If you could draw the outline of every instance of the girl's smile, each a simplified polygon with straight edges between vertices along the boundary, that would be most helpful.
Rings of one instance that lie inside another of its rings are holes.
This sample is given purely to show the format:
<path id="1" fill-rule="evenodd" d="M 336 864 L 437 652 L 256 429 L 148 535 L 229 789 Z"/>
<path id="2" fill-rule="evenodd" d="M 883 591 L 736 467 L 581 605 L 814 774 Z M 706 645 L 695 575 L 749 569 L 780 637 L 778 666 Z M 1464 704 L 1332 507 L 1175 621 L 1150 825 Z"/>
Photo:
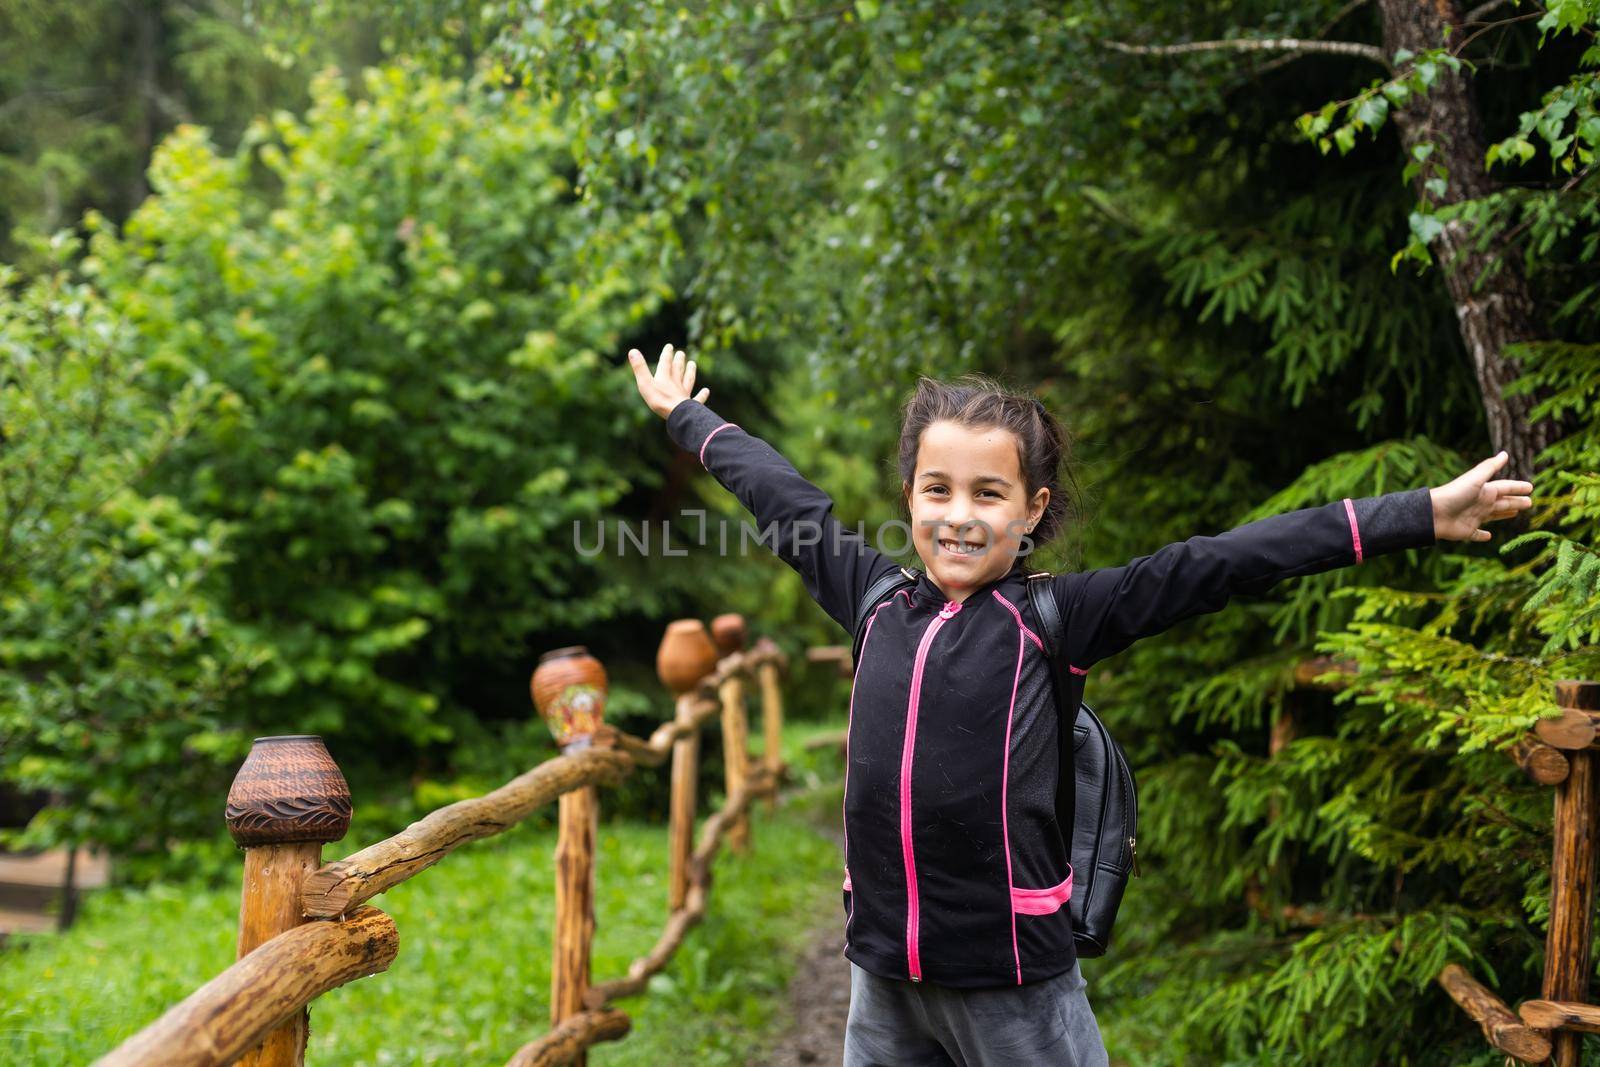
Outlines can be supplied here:
<path id="1" fill-rule="evenodd" d="M 1018 439 L 1011 431 L 1000 427 L 970 428 L 949 420 L 937 420 L 926 426 L 919 444 L 914 482 L 904 487 L 913 531 L 913 542 L 929 576 L 951 600 L 959 603 L 975 590 L 1009 571 L 1021 553 L 1023 540 L 1043 515 L 1050 491 L 1043 486 L 1029 499 L 1022 475 Z"/>

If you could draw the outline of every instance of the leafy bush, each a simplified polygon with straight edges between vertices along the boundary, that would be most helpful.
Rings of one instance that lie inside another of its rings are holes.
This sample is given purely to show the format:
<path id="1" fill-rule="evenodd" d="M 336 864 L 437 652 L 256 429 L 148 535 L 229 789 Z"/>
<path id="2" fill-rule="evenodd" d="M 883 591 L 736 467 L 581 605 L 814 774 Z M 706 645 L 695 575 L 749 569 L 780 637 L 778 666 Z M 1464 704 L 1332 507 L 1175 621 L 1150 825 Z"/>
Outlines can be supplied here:
<path id="1" fill-rule="evenodd" d="M 137 488 L 147 471 L 191 435 L 197 419 L 215 407 L 216 390 L 191 382 L 170 394 L 165 409 L 137 385 L 149 361 L 128 343 L 127 331 L 112 305 L 64 266 L 78 246 L 66 238 L 40 250 L 58 268 L 24 284 L 0 267 L 0 626 L 0 778 L 21 791 L 60 801 L 39 813 L 26 834 L 6 833 L 7 846 L 86 838 L 126 847 L 140 832 L 214 833 L 215 815 L 193 804 L 193 791 L 211 784 L 235 747 L 236 728 L 224 722 L 222 706 L 259 654 L 237 631 L 208 589 L 212 575 L 229 561 L 225 523 L 197 514 L 174 496 Z"/>
<path id="2" fill-rule="evenodd" d="M 0 696 L 7 779 L 57 790 L 65 804 L 34 823 L 24 842 L 90 839 L 161 854 L 191 834 L 221 839 L 220 801 L 253 735 L 321 733 L 352 777 L 402 781 L 422 750 L 424 779 L 464 729 L 483 736 L 478 720 L 531 719 L 527 682 L 538 649 L 588 640 L 599 654 L 638 646 L 612 625 L 620 614 L 661 615 L 696 577 L 638 557 L 587 557 L 573 550 L 573 523 L 640 505 L 629 493 L 657 483 L 669 445 L 634 395 L 630 372 L 611 358 L 672 294 L 662 278 L 652 219 L 586 211 L 575 196 L 562 127 L 529 94 L 392 67 L 366 71 L 360 98 L 339 76 L 320 76 L 303 119 L 282 112 L 250 127 L 237 154 L 219 154 L 200 127 L 182 126 L 158 149 L 149 176 L 155 192 L 119 232 L 93 213 L 80 279 L 46 278 L 4 299 L 0 330 L 28 377 L 7 386 L 6 435 L 23 441 L 0 452 L 7 470 L 67 475 L 74 502 L 120 480 L 140 487 L 115 496 L 77 539 L 62 539 L 65 518 L 7 514 L 9 528 L 49 555 L 3 585 L 6 682 Z M 96 421 L 86 407 L 102 363 L 115 374 L 109 421 Z M 661 440 L 660 452 L 641 454 L 640 438 Z M 56 394 L 28 392 L 41 373 Z M 49 379 L 51 360 L 70 376 Z"/>

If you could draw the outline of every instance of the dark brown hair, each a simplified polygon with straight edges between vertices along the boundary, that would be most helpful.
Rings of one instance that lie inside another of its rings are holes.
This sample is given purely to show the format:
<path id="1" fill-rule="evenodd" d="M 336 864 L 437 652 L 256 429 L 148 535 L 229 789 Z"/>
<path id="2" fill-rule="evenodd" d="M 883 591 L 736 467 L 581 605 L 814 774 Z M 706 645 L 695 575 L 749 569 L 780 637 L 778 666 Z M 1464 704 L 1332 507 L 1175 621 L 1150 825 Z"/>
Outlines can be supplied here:
<path id="1" fill-rule="evenodd" d="M 1062 489 L 1062 472 L 1070 483 L 1071 475 L 1065 464 L 1070 440 L 1062 425 L 1032 393 L 1008 389 L 988 376 L 969 372 L 949 382 L 923 376 L 902 409 L 902 428 L 898 448 L 903 506 L 908 506 L 904 492 L 913 480 L 923 432 L 936 421 L 949 421 L 972 429 L 999 428 L 1011 431 L 1018 443 L 1019 468 L 1025 482 L 1025 499 L 1030 500 L 1042 486 L 1051 492 L 1044 512 L 1030 536 L 1035 551 L 1060 533 L 1075 510 Z"/>

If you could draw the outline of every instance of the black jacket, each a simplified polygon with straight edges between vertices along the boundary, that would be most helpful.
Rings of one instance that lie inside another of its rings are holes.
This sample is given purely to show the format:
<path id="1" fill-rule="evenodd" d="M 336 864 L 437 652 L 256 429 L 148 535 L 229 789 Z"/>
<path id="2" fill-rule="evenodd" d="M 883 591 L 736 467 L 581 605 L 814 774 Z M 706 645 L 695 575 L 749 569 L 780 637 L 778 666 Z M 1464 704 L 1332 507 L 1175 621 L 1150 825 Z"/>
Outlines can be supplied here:
<path id="1" fill-rule="evenodd" d="M 1057 713 L 1038 629 L 1025 588 L 1025 556 L 1010 571 L 955 604 L 925 575 L 871 613 L 850 697 L 844 796 L 846 957 L 876 975 L 971 989 L 1041 981 L 1070 969 L 1076 956 L 1066 901 L 1073 881 L 1055 822 Z M 1066 629 L 1065 653 L 1074 685 L 1063 706 L 1077 707 L 1091 665 L 1184 619 L 1219 610 L 1236 594 L 1261 594 L 1280 579 L 1351 565 L 1376 554 L 1436 544 L 1430 493 L 1424 488 L 1344 500 L 1260 519 L 1216 536 L 1194 536 L 1122 565 L 1054 577 Z M 688 400 L 671 410 L 667 431 L 750 510 L 763 541 L 801 575 L 808 593 L 848 632 L 858 600 L 874 579 L 898 565 L 832 516 L 833 502 L 766 442 L 729 423 L 699 401 Z"/>

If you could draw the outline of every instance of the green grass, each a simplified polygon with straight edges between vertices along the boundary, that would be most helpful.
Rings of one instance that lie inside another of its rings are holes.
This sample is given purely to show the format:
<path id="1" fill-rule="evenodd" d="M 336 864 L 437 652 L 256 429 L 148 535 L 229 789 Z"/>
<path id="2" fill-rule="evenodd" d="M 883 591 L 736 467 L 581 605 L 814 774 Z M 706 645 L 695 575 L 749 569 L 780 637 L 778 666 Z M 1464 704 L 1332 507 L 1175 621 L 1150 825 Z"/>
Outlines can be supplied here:
<path id="1" fill-rule="evenodd" d="M 397 920 L 400 953 L 388 971 L 334 990 L 312 1003 L 309 1065 L 498 1064 L 549 1027 L 554 834 L 521 826 L 490 841 L 475 843 L 371 902 Z M 803 739 L 841 724 L 807 724 L 786 731 L 785 751 L 799 780 L 817 788 L 768 814 L 763 802 L 752 817 L 752 853 L 735 857 L 725 844 L 717 859 L 707 913 L 644 995 L 616 1002 L 633 1020 L 629 1036 L 591 1049 L 593 1067 L 674 1063 L 741 1064 L 787 1021 L 784 991 L 807 932 L 839 909 L 839 851 L 817 824 L 838 818 L 837 755 L 802 753 Z M 88 895 L 78 921 L 67 935 L 20 938 L 0 953 L 0 1063 L 84 1064 L 116 1046 L 233 961 L 239 894 L 238 879 L 221 889 L 160 885 L 141 890 L 107 889 Z M 623 976 L 629 963 L 652 947 L 667 917 L 665 824 L 601 823 L 598 845 L 593 973 L 596 982 Z M 324 849 L 328 860 L 356 849 L 348 840 Z M 703 798 L 702 813 L 718 799 Z"/>

